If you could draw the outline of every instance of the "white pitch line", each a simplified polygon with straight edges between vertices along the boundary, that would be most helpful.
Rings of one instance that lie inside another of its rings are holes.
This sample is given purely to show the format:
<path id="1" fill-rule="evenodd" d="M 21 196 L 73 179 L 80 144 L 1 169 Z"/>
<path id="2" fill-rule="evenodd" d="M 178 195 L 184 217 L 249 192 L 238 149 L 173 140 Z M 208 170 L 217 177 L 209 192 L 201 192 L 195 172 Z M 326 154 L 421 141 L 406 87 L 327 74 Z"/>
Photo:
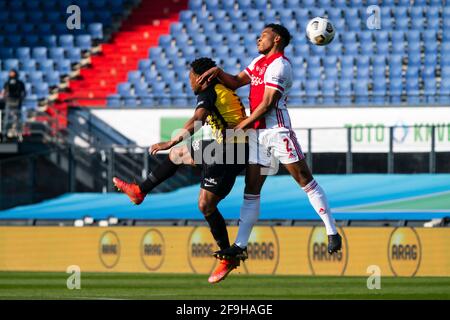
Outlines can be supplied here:
<path id="1" fill-rule="evenodd" d="M 406 201 L 414 200 L 423 198 L 427 198 L 433 196 L 437 196 L 449 193 L 450 195 L 450 191 L 444 191 L 440 192 L 437 192 L 424 195 L 415 196 L 396 199 L 381 201 L 363 204 L 354 205 L 350 206 L 334 208 L 332 209 L 334 212 L 338 212 L 360 208 L 376 205 L 390 204 L 391 203 Z"/>

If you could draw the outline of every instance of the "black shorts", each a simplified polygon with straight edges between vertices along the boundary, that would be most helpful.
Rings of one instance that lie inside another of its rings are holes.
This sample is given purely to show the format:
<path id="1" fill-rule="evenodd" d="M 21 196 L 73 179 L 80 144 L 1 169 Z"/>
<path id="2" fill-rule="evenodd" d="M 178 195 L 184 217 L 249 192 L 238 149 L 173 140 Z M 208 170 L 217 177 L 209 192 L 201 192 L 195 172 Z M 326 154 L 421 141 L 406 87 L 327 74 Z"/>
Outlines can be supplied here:
<path id="1" fill-rule="evenodd" d="M 224 144 L 219 144 L 214 140 L 195 140 L 190 145 L 190 152 L 192 157 L 197 165 L 201 166 L 201 188 L 211 192 L 222 199 L 226 197 L 233 188 L 236 178 L 245 168 L 248 162 L 248 153 L 249 155 L 248 143 Z"/>

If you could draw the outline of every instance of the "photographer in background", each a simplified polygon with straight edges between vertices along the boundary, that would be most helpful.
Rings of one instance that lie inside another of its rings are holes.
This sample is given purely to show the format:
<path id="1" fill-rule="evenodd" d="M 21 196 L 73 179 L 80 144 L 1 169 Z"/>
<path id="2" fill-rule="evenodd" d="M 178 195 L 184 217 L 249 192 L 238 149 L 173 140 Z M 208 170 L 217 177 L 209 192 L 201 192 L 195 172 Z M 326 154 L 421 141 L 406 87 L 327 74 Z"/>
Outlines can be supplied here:
<path id="1" fill-rule="evenodd" d="M 16 70 L 12 69 L 9 73 L 9 79 L 5 82 L 2 94 L 5 104 L 3 114 L 3 124 L 2 129 L 3 141 L 6 137 L 10 137 L 17 136 L 21 141 L 22 137 L 22 104 L 24 97 L 25 99 L 26 92 L 24 83 L 19 79 L 19 75 Z"/>

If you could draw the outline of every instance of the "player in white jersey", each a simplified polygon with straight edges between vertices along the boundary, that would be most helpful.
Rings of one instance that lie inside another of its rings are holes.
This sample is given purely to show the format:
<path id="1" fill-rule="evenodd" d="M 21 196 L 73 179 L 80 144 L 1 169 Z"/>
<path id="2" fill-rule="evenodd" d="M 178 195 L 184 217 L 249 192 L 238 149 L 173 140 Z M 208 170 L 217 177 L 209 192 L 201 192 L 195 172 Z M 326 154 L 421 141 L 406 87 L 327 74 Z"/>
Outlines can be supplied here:
<path id="1" fill-rule="evenodd" d="M 250 83 L 250 103 L 251 115 L 239 124 L 235 129 L 244 129 L 249 133 L 250 153 L 246 176 L 246 185 L 244 195 L 244 201 L 241 209 L 238 234 L 234 245 L 227 249 L 220 251 L 218 257 L 227 259 L 237 257 L 246 258 L 246 248 L 251 231 L 259 216 L 260 206 L 260 192 L 266 178 L 261 169 L 270 166 L 272 157 L 280 161 L 307 194 L 311 204 L 324 223 L 328 236 L 328 252 L 331 254 L 341 249 L 341 238 L 336 229 L 335 223 L 324 191 L 314 179 L 311 173 L 291 125 L 288 111 L 286 105 L 288 93 L 292 85 L 292 68 L 290 62 L 284 55 L 284 49 L 290 43 L 291 35 L 286 28 L 278 24 L 268 24 L 262 31 L 257 43 L 258 50 L 261 55 L 252 61 L 246 69 L 237 75 L 231 75 L 216 67 L 207 71 L 199 78 L 199 82 L 208 81 L 217 78 L 228 87 L 234 90 Z"/>

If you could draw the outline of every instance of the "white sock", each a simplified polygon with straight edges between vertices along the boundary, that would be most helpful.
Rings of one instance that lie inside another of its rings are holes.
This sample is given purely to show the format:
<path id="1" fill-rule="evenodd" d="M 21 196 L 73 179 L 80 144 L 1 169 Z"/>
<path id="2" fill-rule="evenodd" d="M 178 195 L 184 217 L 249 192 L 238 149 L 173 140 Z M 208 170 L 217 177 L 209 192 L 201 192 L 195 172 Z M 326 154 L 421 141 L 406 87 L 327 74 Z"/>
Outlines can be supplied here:
<path id="1" fill-rule="evenodd" d="M 256 223 L 259 217 L 260 209 L 260 195 L 244 194 L 244 200 L 240 212 L 239 227 L 238 232 L 235 243 L 237 245 L 241 248 L 247 247 L 248 241 L 253 227 Z"/>
<path id="2" fill-rule="evenodd" d="M 333 235 L 337 233 L 335 222 L 330 209 L 325 192 L 323 190 L 318 183 L 314 179 L 309 184 L 302 188 L 306 192 L 312 206 L 325 224 L 327 235 Z"/>

